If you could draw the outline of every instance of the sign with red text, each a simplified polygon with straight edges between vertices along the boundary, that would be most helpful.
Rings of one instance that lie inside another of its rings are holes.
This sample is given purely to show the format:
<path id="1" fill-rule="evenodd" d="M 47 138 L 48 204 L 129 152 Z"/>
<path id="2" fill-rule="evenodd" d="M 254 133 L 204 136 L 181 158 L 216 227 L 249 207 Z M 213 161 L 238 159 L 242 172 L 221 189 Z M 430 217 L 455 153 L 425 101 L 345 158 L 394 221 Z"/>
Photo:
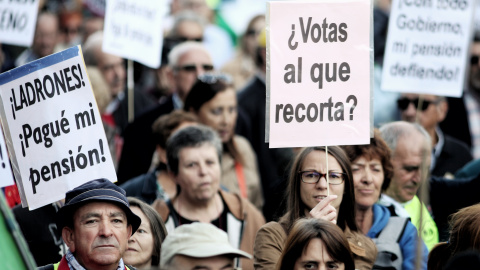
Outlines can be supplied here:
<path id="1" fill-rule="evenodd" d="M 425 1 L 393 0 L 389 22 L 388 35 L 386 45 L 381 88 L 386 91 L 390 91 L 460 97 L 464 86 L 465 73 L 469 63 L 466 62 L 469 54 L 469 47 L 474 24 L 473 17 L 474 11 L 477 5 L 475 0 L 433 0 Z"/>
<path id="2" fill-rule="evenodd" d="M 114 1 L 107 1 L 106 8 L 104 34 L 104 41 L 102 47 L 102 51 L 137 61 L 152 68 L 159 68 L 161 60 L 161 52 L 163 44 L 162 21 L 164 14 L 164 4 L 162 1 L 140 0 L 118 0 Z"/>
<path id="3" fill-rule="evenodd" d="M 102 177 L 113 181 L 117 180 L 102 122 L 86 71 L 80 45 L 32 62 L 0 75 L 0 111 L 8 148 L 12 162 L 13 169 L 22 200 L 22 205 L 28 206 L 31 210 L 64 198 L 66 192 L 88 181 Z"/>
<path id="4" fill-rule="evenodd" d="M 3 134 L 1 127 L 0 128 L 0 188 L 3 187 L 14 185 L 14 180 L 10 164 L 6 146 Z"/>
<path id="5" fill-rule="evenodd" d="M 8 0 L 0 0 L 0 43 L 16 45 L 28 47 L 31 46 L 33 40 L 36 24 L 39 2 L 39 0 L 20 0 L 16 1 Z"/>
<path id="6" fill-rule="evenodd" d="M 271 96 L 267 104 L 267 114 L 269 114 L 269 139 L 270 147 L 294 147 L 363 144 L 369 143 L 370 133 L 371 52 L 372 47 L 370 35 L 372 12 L 371 0 L 336 1 L 287 2 L 268 2 L 267 23 L 267 95 Z"/>

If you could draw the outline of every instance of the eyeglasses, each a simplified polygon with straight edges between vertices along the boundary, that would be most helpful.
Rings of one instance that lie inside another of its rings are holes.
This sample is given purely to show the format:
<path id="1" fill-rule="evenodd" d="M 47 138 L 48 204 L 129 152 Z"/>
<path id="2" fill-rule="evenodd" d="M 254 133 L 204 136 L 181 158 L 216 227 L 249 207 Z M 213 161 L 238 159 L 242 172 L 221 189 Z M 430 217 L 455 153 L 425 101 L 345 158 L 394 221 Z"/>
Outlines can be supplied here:
<path id="1" fill-rule="evenodd" d="M 192 72 L 197 71 L 197 65 L 189 64 L 191 65 L 187 65 L 181 66 L 176 68 L 176 70 L 182 70 L 188 72 Z M 212 71 L 214 68 L 214 66 L 210 64 L 201 64 L 203 65 L 199 65 L 204 69 L 202 70 L 208 71 Z"/>
<path id="2" fill-rule="evenodd" d="M 245 33 L 246 36 L 255 36 L 259 34 L 260 32 L 261 31 L 257 31 L 254 29 L 248 29 Z"/>
<path id="3" fill-rule="evenodd" d="M 200 75 L 197 77 L 199 81 L 200 81 L 207 84 L 214 84 L 220 81 L 226 84 L 231 84 L 232 82 L 232 80 L 230 76 L 226 74 L 221 73 L 217 74 L 211 73 L 206 73 L 201 75 Z"/>
<path id="4" fill-rule="evenodd" d="M 410 103 L 412 103 L 416 109 L 418 108 L 419 104 L 419 100 L 418 98 L 414 99 L 409 99 L 405 97 L 397 100 L 397 105 L 399 109 L 403 111 L 407 109 Z M 436 101 L 423 100 L 422 105 L 420 109 L 421 111 L 425 111 L 430 105 L 431 104 L 437 104 L 442 100 L 440 99 L 434 100 Z"/>
<path id="5" fill-rule="evenodd" d="M 201 37 L 196 38 L 180 37 L 174 37 L 170 39 L 174 41 L 175 42 L 180 43 L 188 41 L 192 41 L 201 42 L 203 41 L 203 38 Z"/>
<path id="6" fill-rule="evenodd" d="M 323 174 L 315 171 L 301 171 L 298 173 L 302 176 L 301 177 L 302 182 L 309 184 L 314 184 L 318 183 L 323 176 L 326 180 L 327 174 Z M 344 173 L 334 172 L 330 172 L 328 173 L 329 179 L 329 184 L 334 185 L 338 185 L 343 183 L 345 175 L 347 174 Z"/>
<path id="7" fill-rule="evenodd" d="M 477 55 L 473 55 L 472 57 L 471 55 L 470 64 L 473 65 L 477 65 L 479 62 L 479 56 Z"/>

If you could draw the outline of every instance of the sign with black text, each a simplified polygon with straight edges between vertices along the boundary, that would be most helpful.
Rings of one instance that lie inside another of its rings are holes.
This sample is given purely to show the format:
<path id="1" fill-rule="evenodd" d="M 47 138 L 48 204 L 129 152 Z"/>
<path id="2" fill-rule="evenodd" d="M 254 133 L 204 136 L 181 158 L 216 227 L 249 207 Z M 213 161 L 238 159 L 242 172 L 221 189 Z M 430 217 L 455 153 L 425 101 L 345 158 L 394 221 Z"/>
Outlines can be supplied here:
<path id="1" fill-rule="evenodd" d="M 371 53 L 372 49 L 371 38 L 372 8 L 370 0 L 358 0 L 336 1 L 325 0 L 321 1 L 284 1 L 268 2 L 267 25 L 267 98 L 267 115 L 269 122 L 269 139 L 270 147 L 295 147 L 364 144 L 369 143 L 370 133 Z"/>
<path id="2" fill-rule="evenodd" d="M 36 24 L 38 10 L 39 0 L 0 0 L 0 42 L 2 43 L 23 46 L 27 47 L 31 46 L 33 40 Z"/>
<path id="3" fill-rule="evenodd" d="M 102 122 L 86 71 L 80 45 L 32 62 L 0 75 L 0 98 L 1 116 L 4 127 L 7 144 L 12 160 L 13 168 L 24 207 L 28 205 L 31 210 L 63 198 L 66 192 L 90 180 L 103 177 L 113 181 L 117 180 Z"/>
<path id="4" fill-rule="evenodd" d="M 137 61 L 152 68 L 159 68 L 161 60 L 161 53 L 163 41 L 163 30 L 162 21 L 164 13 L 164 5 L 162 1 L 140 0 L 118 0 L 114 1 L 107 1 L 106 5 L 106 9 L 104 33 L 104 41 L 102 47 L 102 51 Z"/>
<path id="5" fill-rule="evenodd" d="M 473 17 L 474 11 L 477 5 L 475 0 L 427 0 L 421 1 L 399 0 L 393 0 L 389 23 L 388 34 L 383 65 L 382 90 L 389 91 L 437 95 L 444 96 L 460 97 L 463 89 L 468 56 L 474 22 Z"/>

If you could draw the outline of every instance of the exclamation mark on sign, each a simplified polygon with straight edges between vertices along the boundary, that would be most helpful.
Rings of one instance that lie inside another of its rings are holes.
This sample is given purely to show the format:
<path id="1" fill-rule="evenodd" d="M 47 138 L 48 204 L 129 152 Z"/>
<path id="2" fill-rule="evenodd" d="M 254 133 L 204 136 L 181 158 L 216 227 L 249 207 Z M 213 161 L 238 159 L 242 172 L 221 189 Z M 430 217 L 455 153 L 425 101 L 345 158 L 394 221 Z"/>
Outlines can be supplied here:
<path id="1" fill-rule="evenodd" d="M 104 161 L 105 163 L 106 159 L 104 156 L 104 152 L 103 143 L 102 139 L 99 139 L 99 144 L 102 157 L 101 159 L 103 163 Z"/>
<path id="2" fill-rule="evenodd" d="M 85 83 L 83 79 L 83 75 L 82 70 L 80 64 L 77 64 L 79 71 L 82 81 L 82 86 L 85 87 Z"/>
<path id="3" fill-rule="evenodd" d="M 0 157 L 2 169 L 3 168 L 7 167 L 6 166 L 4 161 L 3 163 L 3 152 L 0 144 Z"/>

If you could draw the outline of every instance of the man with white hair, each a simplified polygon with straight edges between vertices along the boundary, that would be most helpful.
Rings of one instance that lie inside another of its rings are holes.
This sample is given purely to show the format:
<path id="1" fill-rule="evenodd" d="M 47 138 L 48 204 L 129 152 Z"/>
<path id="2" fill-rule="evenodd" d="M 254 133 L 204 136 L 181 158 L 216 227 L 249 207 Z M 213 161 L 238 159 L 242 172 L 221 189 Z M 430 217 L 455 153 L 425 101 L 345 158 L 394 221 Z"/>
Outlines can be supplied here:
<path id="1" fill-rule="evenodd" d="M 422 239 L 430 250 L 439 240 L 439 236 L 437 227 L 425 205 L 416 195 L 426 176 L 422 174 L 422 167 L 430 165 L 431 145 L 430 137 L 423 127 L 418 124 L 412 124 L 407 122 L 399 121 L 387 124 L 380 128 L 381 135 L 391 150 L 391 161 L 393 168 L 393 175 L 390 183 L 385 193 L 381 195 L 380 204 L 387 206 L 394 206 L 396 211 L 399 216 L 410 217 L 412 222 L 422 235 Z"/>
<path id="2" fill-rule="evenodd" d="M 172 87 L 173 95 L 150 110 L 146 112 L 127 127 L 124 134 L 124 145 L 122 151 L 122 155 L 119 163 L 118 178 L 120 183 L 139 175 L 145 173 L 149 170 L 155 148 L 155 142 L 152 135 L 152 125 L 157 118 L 176 109 L 182 109 L 184 101 L 191 88 L 196 81 L 198 76 L 206 72 L 214 70 L 213 64 L 209 53 L 201 43 L 192 41 L 188 41 L 180 44 L 173 48 L 168 56 L 169 68 L 167 74 L 171 88 Z"/>
<path id="3" fill-rule="evenodd" d="M 251 255 L 245 252 L 235 248 L 230 244 L 227 234 L 213 225 L 208 223 L 197 223 L 188 224 L 177 227 L 173 232 L 167 236 L 162 245 L 160 265 L 161 269 L 167 270 L 180 269 L 190 270 L 197 269 L 220 270 L 233 270 L 235 265 L 234 260 L 239 257 L 251 259 Z"/>

